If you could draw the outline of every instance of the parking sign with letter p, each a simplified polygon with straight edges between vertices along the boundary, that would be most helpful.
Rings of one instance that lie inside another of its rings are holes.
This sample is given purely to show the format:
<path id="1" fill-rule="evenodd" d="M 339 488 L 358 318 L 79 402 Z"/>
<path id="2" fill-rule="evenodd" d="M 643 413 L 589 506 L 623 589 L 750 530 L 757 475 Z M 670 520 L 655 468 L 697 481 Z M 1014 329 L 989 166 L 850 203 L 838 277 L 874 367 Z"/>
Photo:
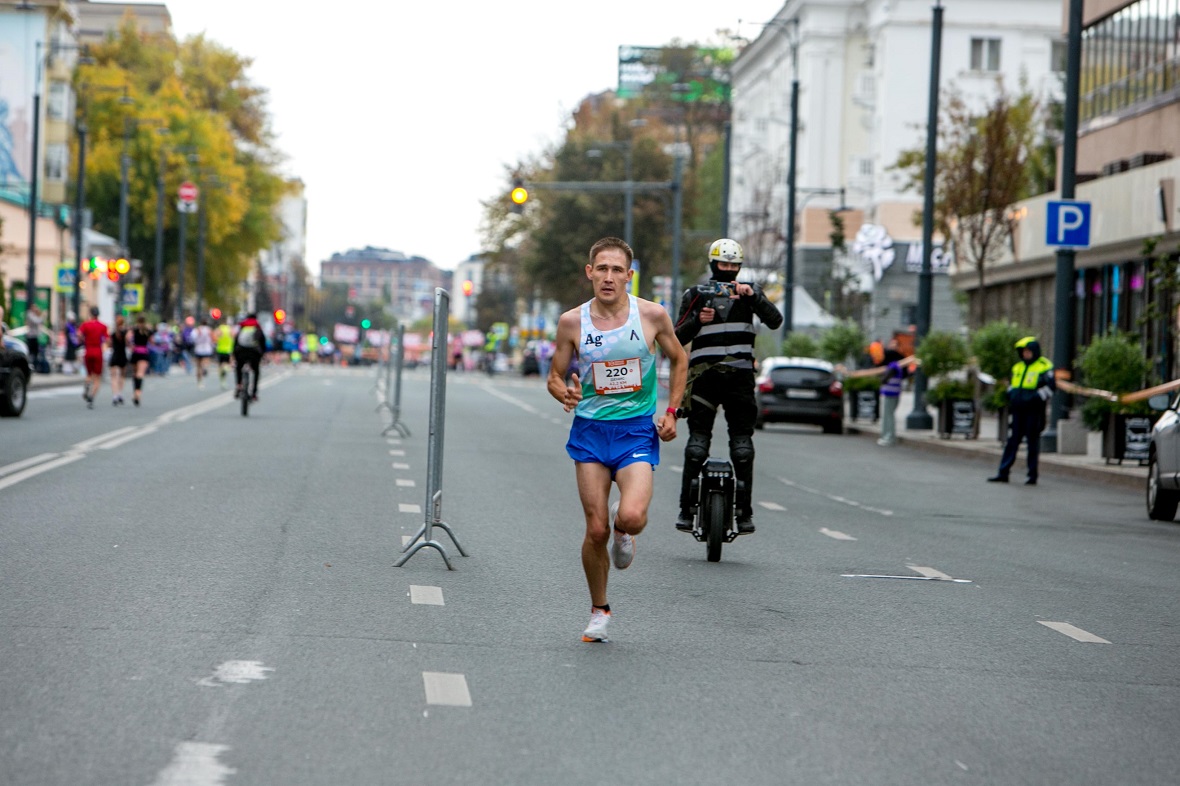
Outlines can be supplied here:
<path id="1" fill-rule="evenodd" d="M 1090 229 L 1091 203 L 1073 200 L 1062 200 L 1047 202 L 1046 245 L 1076 248 L 1088 248 L 1090 244 Z"/>

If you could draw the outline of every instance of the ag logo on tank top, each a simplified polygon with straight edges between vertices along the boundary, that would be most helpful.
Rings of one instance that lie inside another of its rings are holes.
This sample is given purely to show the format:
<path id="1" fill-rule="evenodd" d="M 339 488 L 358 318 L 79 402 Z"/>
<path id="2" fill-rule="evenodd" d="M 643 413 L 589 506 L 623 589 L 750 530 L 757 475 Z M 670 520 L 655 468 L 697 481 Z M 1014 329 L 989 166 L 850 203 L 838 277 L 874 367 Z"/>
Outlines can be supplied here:
<path id="1" fill-rule="evenodd" d="M 589 346 L 601 347 L 603 338 L 602 334 L 594 335 L 588 332 L 584 341 L 584 345 Z M 634 329 L 631 330 L 630 340 L 635 341 L 641 341 L 642 339 Z"/>

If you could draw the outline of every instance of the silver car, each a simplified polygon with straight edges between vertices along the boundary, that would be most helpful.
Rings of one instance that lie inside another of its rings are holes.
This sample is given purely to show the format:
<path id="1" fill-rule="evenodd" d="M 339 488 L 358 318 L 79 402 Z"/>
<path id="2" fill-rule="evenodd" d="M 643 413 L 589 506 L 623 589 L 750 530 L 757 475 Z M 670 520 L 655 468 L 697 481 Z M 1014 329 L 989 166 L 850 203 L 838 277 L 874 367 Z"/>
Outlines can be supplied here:
<path id="1" fill-rule="evenodd" d="M 1150 408 L 1162 412 L 1152 431 L 1149 452 L 1149 465 L 1146 492 L 1146 502 L 1148 515 L 1152 520 L 1170 521 L 1174 520 L 1180 500 L 1180 395 L 1171 397 L 1167 394 L 1160 394 L 1149 399 Z"/>

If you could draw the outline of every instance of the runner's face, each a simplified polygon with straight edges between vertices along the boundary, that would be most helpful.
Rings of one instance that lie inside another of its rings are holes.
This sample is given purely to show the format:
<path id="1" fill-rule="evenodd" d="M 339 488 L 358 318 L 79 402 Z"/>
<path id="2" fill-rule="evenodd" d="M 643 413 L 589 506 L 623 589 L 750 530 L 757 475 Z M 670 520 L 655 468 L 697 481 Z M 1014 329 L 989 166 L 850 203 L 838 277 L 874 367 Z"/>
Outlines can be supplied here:
<path id="1" fill-rule="evenodd" d="M 586 266 L 586 274 L 592 283 L 595 298 L 607 305 L 616 304 L 626 293 L 632 274 L 626 255 L 621 249 L 607 248 L 598 253 L 593 263 Z"/>

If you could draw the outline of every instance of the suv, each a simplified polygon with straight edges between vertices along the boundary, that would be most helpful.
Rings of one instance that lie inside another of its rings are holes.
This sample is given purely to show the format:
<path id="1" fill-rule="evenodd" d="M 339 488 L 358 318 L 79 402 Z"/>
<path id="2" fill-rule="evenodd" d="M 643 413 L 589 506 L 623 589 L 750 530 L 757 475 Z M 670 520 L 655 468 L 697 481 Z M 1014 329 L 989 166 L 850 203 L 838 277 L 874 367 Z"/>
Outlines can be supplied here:
<path id="1" fill-rule="evenodd" d="M 22 341 L 7 335 L 7 326 L 0 323 L 0 333 L 3 337 L 0 341 L 0 417 L 19 417 L 24 409 L 31 372 L 27 348 Z"/>
<path id="2" fill-rule="evenodd" d="M 1172 521 L 1175 517 L 1180 500 L 1180 395 L 1171 398 L 1169 394 L 1160 394 L 1149 399 L 1149 407 L 1162 413 L 1152 429 L 1149 451 L 1149 465 L 1146 488 L 1146 504 L 1149 517 L 1154 520 Z"/>
<path id="3" fill-rule="evenodd" d="M 825 360 L 799 357 L 770 357 L 761 361 L 755 392 L 757 408 L 755 428 L 761 430 L 766 422 L 779 422 L 802 423 L 822 426 L 824 433 L 843 434 L 843 385 L 836 376 L 834 366 Z"/>

